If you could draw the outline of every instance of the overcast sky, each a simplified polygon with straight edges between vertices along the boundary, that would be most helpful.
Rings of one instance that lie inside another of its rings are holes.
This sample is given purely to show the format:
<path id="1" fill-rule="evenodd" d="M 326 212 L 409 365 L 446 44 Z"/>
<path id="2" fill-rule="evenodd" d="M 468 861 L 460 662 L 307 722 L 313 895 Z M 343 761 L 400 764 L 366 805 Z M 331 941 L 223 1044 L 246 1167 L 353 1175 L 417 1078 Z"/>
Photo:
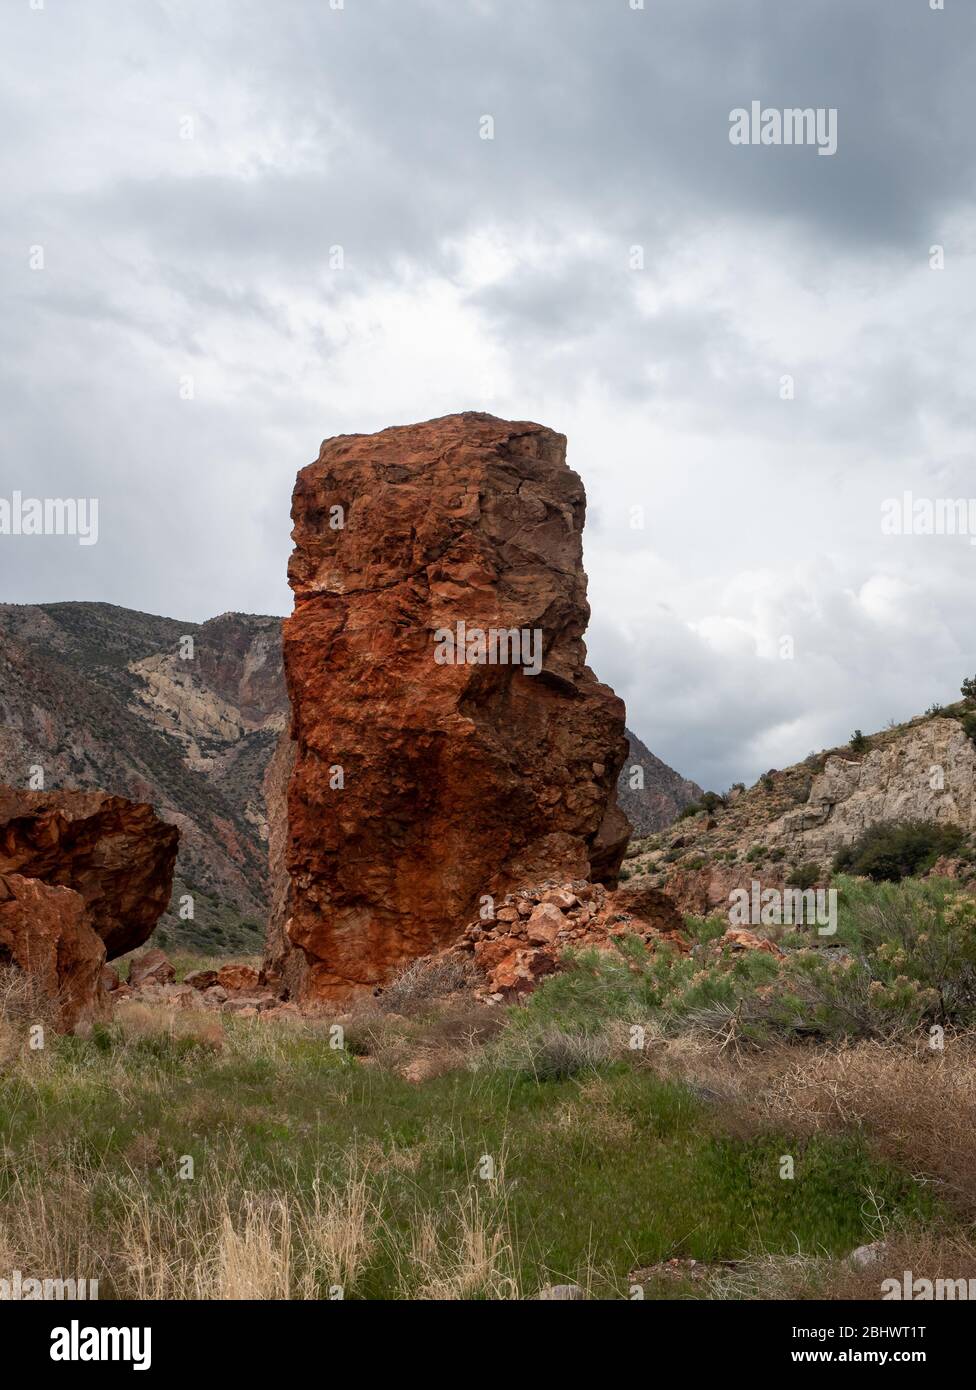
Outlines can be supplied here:
<path id="1" fill-rule="evenodd" d="M 99 497 L 99 543 L 83 548 L 72 536 L 0 537 L 0 600 L 22 602 L 88 598 L 197 621 L 226 610 L 286 613 L 291 484 L 325 438 L 472 409 L 542 422 L 568 434 L 570 462 L 586 482 L 591 665 L 627 700 L 629 723 L 666 762 L 716 790 L 956 696 L 961 676 L 975 671 L 976 550 L 965 535 L 883 535 L 882 502 L 907 490 L 929 499 L 974 497 L 976 232 L 974 228 L 976 3 L 959 0 L 779 0 L 549 0 L 189 0 L 2 0 L 0 40 L 3 197 L 0 201 L 0 496 Z M 752 105 L 837 109 L 837 147 L 731 144 L 729 112 Z"/>

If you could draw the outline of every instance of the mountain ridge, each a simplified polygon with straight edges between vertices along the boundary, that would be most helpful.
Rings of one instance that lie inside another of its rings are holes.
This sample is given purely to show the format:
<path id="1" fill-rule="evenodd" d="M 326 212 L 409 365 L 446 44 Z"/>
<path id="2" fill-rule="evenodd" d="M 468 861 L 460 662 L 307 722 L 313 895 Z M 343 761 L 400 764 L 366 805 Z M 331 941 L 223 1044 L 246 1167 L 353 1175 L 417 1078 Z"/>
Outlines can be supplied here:
<path id="1" fill-rule="evenodd" d="M 33 768 L 42 768 L 46 789 L 101 790 L 151 804 L 182 831 L 173 897 L 156 933 L 162 943 L 213 951 L 261 949 L 273 886 L 267 865 L 268 821 L 264 783 L 279 737 L 291 718 L 281 660 L 281 617 L 229 611 L 198 624 L 104 603 L 72 600 L 45 604 L 0 604 L 0 782 L 27 788 Z M 662 828 L 702 791 L 659 759 L 628 729 L 629 753 L 618 782 L 618 801 L 640 836 Z M 180 918 L 181 899 L 193 897 L 194 919 Z M 191 638 L 192 656 L 181 655 Z"/>

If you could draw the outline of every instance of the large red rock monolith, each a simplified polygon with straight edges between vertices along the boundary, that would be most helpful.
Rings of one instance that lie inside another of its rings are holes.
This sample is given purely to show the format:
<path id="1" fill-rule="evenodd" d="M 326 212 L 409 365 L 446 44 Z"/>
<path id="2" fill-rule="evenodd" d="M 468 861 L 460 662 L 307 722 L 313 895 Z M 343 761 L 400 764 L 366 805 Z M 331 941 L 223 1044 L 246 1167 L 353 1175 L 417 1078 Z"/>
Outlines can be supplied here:
<path id="1" fill-rule="evenodd" d="M 565 437 L 542 426 L 468 413 L 364 436 L 342 436 L 323 442 L 318 460 L 299 473 L 292 508 L 295 547 L 288 570 L 296 607 L 284 628 L 284 658 L 292 707 L 295 765 L 289 783 L 286 859 L 291 885 L 286 935 L 307 959 L 301 989 L 307 998 L 337 997 L 381 983 L 408 961 L 454 940 L 484 899 L 547 877 L 590 878 L 614 884 L 630 828 L 615 802 L 615 783 L 626 752 L 623 702 L 587 668 L 583 635 L 589 617 L 581 545 L 586 500 L 580 477 L 565 464 Z"/>

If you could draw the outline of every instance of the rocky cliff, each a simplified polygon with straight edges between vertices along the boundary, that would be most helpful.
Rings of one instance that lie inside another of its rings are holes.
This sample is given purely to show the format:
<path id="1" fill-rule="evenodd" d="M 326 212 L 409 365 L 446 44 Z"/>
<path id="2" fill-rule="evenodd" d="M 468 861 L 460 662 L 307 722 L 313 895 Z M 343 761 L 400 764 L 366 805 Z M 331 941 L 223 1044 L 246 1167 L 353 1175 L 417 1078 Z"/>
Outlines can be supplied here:
<path id="1" fill-rule="evenodd" d="M 267 825 L 262 779 L 287 715 L 278 618 L 227 614 L 203 624 L 160 618 L 104 604 L 60 603 L 41 605 L 0 605 L 0 780 L 25 789 L 40 769 L 46 789 L 102 790 L 152 805 L 182 832 L 172 906 L 159 923 L 170 942 L 212 950 L 253 949 L 262 941 L 267 911 Z M 177 903 L 188 892 L 194 899 L 194 919 L 179 918 Z"/>
<path id="2" fill-rule="evenodd" d="M 453 940 L 483 899 L 553 875 L 614 882 L 630 829 L 615 800 L 616 779 L 626 755 L 623 703 L 587 668 L 582 637 L 589 616 L 580 551 L 586 500 L 580 478 L 565 465 L 565 438 L 539 425 L 464 414 L 367 436 L 344 436 L 324 441 L 317 461 L 300 472 L 293 499 L 294 549 L 288 572 L 296 609 L 284 626 L 284 652 L 297 760 L 290 782 L 288 859 L 292 896 L 288 936 L 308 958 L 308 993 L 331 996 L 375 985 L 411 958 Z"/>
<path id="3" fill-rule="evenodd" d="M 694 782 L 683 777 L 654 754 L 629 728 L 625 733 L 628 743 L 628 753 L 618 779 L 617 798 L 619 805 L 630 821 L 637 836 L 644 836 L 664 829 L 672 823 L 680 811 L 703 795 L 703 789 Z"/>
<path id="4" fill-rule="evenodd" d="M 273 935 L 281 936 L 284 831 L 276 847 L 265 804 L 269 795 L 283 826 L 285 813 L 281 791 L 289 774 L 272 768 L 272 756 L 289 711 L 281 654 L 281 619 L 230 613 L 201 624 L 182 622 L 103 604 L 59 603 L 43 605 L 0 605 L 0 780 L 26 788 L 33 769 L 42 768 L 46 787 L 108 792 L 152 803 L 183 832 L 174 881 L 173 908 L 159 922 L 169 944 L 218 951 L 256 948 L 269 918 Z M 618 802 L 640 834 L 662 827 L 701 790 L 671 770 L 628 730 L 629 752 L 618 779 Z M 195 901 L 193 921 L 177 916 L 178 900 L 189 892 Z M 192 655 L 184 657 L 187 637 L 193 638 Z M 270 884 L 266 855 L 273 861 Z"/>
<path id="5" fill-rule="evenodd" d="M 631 875 L 648 875 L 651 882 L 670 891 L 687 911 L 703 912 L 728 903 L 728 892 L 757 878 L 770 887 L 782 884 L 800 866 L 815 866 L 820 882 L 827 879 L 834 856 L 868 828 L 879 823 L 921 821 L 960 826 L 970 836 L 976 833 L 976 747 L 950 709 L 870 736 L 856 752 L 850 746 L 823 751 L 785 770 L 770 770 L 751 789 L 737 788 L 710 811 L 676 821 L 668 830 L 632 848 L 628 868 Z"/>

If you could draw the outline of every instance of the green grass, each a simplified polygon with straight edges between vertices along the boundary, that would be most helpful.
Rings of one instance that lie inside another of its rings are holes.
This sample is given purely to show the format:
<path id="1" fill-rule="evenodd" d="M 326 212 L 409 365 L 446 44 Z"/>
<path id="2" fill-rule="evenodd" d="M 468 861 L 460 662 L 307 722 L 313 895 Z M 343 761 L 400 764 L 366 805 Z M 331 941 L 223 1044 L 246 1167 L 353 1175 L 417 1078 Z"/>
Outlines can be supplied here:
<path id="1" fill-rule="evenodd" d="M 346 1297 L 414 1297 L 424 1291 L 412 1252 L 425 1220 L 436 1230 L 441 1264 L 449 1268 L 473 1206 L 487 1233 L 499 1232 L 507 1275 L 524 1297 L 547 1282 L 584 1281 L 595 1295 L 626 1296 L 628 1271 L 677 1254 L 705 1260 L 802 1251 L 842 1254 L 865 1238 L 863 1207 L 871 1190 L 891 1215 L 907 1222 L 931 1219 L 935 1202 L 909 1175 L 870 1160 L 855 1138 L 774 1134 L 744 1139 L 724 1131 L 721 1114 L 684 1085 L 619 1062 L 571 1079 L 542 1083 L 497 1066 L 455 1071 L 418 1086 L 330 1047 L 324 1034 L 228 1019 L 226 1045 L 221 1052 L 194 1038 L 153 1034 L 124 1041 L 116 1024 L 87 1039 L 57 1039 L 31 1075 L 29 1058 L 0 1079 L 0 1238 L 7 1224 L 16 1233 L 15 1211 L 64 1188 L 65 1220 L 78 1230 L 64 1238 L 98 1251 L 103 1296 L 131 1294 L 131 1272 L 121 1250 L 135 1200 L 144 1200 L 165 1232 L 210 1219 L 219 1195 L 235 1213 L 247 1193 L 280 1193 L 299 1207 L 322 1179 L 342 1183 L 354 1172 L 362 1174 L 383 1229 L 346 1289 Z M 193 1155 L 196 1177 L 189 1183 L 176 1176 L 182 1155 Z M 31 1253 L 7 1233 L 22 1268 L 31 1268 Z M 795 1157 L 795 1180 L 778 1176 L 784 1153 Z M 495 1180 L 478 1177 L 484 1154 L 495 1160 Z M 317 1286 L 322 1294 L 331 1277 L 323 1271 Z"/>

